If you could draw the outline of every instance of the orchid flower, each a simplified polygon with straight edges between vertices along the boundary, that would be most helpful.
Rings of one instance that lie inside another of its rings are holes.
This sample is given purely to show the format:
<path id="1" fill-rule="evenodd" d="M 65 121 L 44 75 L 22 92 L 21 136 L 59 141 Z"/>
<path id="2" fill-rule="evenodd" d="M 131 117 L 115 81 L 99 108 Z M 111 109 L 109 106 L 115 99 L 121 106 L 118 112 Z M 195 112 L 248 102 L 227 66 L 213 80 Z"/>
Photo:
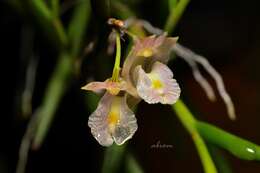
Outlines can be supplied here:
<path id="1" fill-rule="evenodd" d="M 136 68 L 135 70 L 135 68 L 140 65 L 144 70 L 145 71 L 151 71 L 152 65 L 157 61 L 162 63 L 165 64 L 168 62 L 171 50 L 177 41 L 179 37 L 166 37 L 166 34 L 161 34 L 163 35 L 157 36 L 154 35 L 143 38 L 137 38 L 134 42 L 133 48 L 132 49 L 126 59 L 123 66 L 122 72 L 122 76 L 124 80 L 128 83 L 128 89 L 127 89 L 130 94 L 135 97 L 140 97 L 136 89 L 137 77 L 139 76 L 135 75 Z"/>
<path id="2" fill-rule="evenodd" d="M 132 101 L 138 102 L 142 99 L 149 104 L 159 103 L 164 104 L 174 104 L 178 99 L 180 95 L 180 88 L 177 82 L 173 77 L 172 71 L 165 65 L 169 58 L 170 53 L 178 38 L 176 37 L 166 37 L 166 34 L 158 36 L 153 35 L 143 38 L 135 38 L 133 47 L 128 56 L 126 58 L 122 70 L 120 70 L 120 36 L 118 32 L 116 32 L 116 59 L 112 77 L 102 82 L 92 82 L 82 87 L 82 89 L 96 92 L 105 89 L 106 92 L 100 101 L 95 111 L 89 117 L 88 125 L 91 129 L 91 132 L 100 145 L 105 146 L 111 146 L 114 141 L 117 145 L 121 145 L 133 136 L 137 129 L 137 121 L 133 112 L 127 105 Z"/>

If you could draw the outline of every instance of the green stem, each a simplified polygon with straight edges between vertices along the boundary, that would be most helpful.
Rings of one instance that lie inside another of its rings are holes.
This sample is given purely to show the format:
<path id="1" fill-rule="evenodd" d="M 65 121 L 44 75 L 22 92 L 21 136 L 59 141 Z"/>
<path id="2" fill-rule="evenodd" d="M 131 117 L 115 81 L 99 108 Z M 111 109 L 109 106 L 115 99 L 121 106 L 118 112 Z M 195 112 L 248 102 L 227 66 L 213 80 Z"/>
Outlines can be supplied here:
<path id="1" fill-rule="evenodd" d="M 171 33 L 174 29 L 175 29 L 176 25 L 179 21 L 179 20 L 183 14 L 186 8 L 190 1 L 191 0 L 180 0 L 177 4 L 175 8 L 171 10 L 170 14 L 168 16 L 166 23 L 164 27 L 164 30 L 168 32 L 170 35 Z"/>
<path id="2" fill-rule="evenodd" d="M 105 152 L 104 156 L 105 155 L 102 167 L 102 173 L 114 173 L 118 172 L 119 168 L 120 168 L 120 164 L 122 160 L 127 144 L 126 144 L 119 146 L 115 144 L 113 144 L 113 145 L 107 148 L 106 148 Z"/>
<path id="3" fill-rule="evenodd" d="M 68 28 L 68 36 L 70 51 L 71 55 L 73 58 L 77 57 L 82 47 L 84 39 L 84 35 L 86 31 L 88 23 L 90 19 L 91 11 L 90 4 L 90 0 L 84 0 L 75 7 L 73 15 Z"/>
<path id="4" fill-rule="evenodd" d="M 241 159 L 250 160 L 256 160 L 260 161 L 260 146 L 257 145 L 251 142 L 236 136 L 225 131 L 219 128 L 204 122 L 199 121 L 195 124 L 198 130 L 202 137 L 210 143 L 214 144 L 227 150 L 237 157 Z"/>
<path id="5" fill-rule="evenodd" d="M 60 20 L 59 19 L 59 18 L 53 16 L 53 14 L 48 8 L 44 2 L 45 1 L 39 0 L 28 0 L 27 3 L 32 14 L 35 16 L 36 20 L 39 24 L 43 30 L 48 36 L 48 38 L 52 40 L 52 42 L 56 43 L 59 48 L 63 48 L 66 47 L 67 43 L 67 36 Z"/>
<path id="6" fill-rule="evenodd" d="M 122 2 L 118 1 L 111 1 L 112 13 L 112 15 L 120 17 L 120 18 L 125 20 L 126 19 L 130 17 L 134 17 L 136 16 L 134 12 L 124 4 Z"/>
<path id="7" fill-rule="evenodd" d="M 217 173 L 217 171 L 213 162 L 211 158 L 207 148 L 206 145 L 198 132 L 196 128 L 196 120 L 188 109 L 185 105 L 180 99 L 179 101 L 174 104 L 173 107 L 174 111 L 176 112 L 177 116 L 183 125 L 191 135 L 199 154 L 201 160 L 203 165 L 204 171 L 207 173 Z"/>
<path id="8" fill-rule="evenodd" d="M 119 80 L 120 65 L 121 53 L 121 48 L 120 37 L 120 33 L 118 32 L 116 32 L 116 55 L 115 62 L 113 70 L 112 81 L 118 82 Z"/>
<path id="9" fill-rule="evenodd" d="M 66 84 L 69 80 L 71 76 L 71 72 L 72 58 L 70 58 L 68 54 L 62 54 L 59 59 L 57 66 L 48 84 L 45 94 L 43 102 L 39 109 L 40 118 L 39 119 L 39 123 L 36 130 L 35 135 L 33 142 L 33 148 L 35 149 L 39 148 L 39 147 L 42 143 L 50 126 L 50 125 L 60 101 L 66 90 L 68 85 Z"/>
<path id="10" fill-rule="evenodd" d="M 220 149 L 217 148 L 217 147 L 210 144 L 207 145 L 214 162 L 217 168 L 220 173 L 231 173 L 233 172 L 230 166 L 229 162 L 225 157 L 225 156 Z"/>
<path id="11" fill-rule="evenodd" d="M 141 167 L 138 163 L 137 161 L 131 153 L 127 153 L 126 158 L 126 172 L 129 173 L 142 173 L 144 172 Z"/>
<path id="12" fill-rule="evenodd" d="M 168 8 L 171 13 L 173 9 L 174 11 L 177 4 L 178 0 L 168 0 L 168 4 L 169 8 Z"/>
<path id="13" fill-rule="evenodd" d="M 59 6 L 60 8 L 59 3 L 60 3 L 59 0 L 51 0 L 51 5 L 53 16 L 57 18 L 59 17 Z"/>
<path id="14" fill-rule="evenodd" d="M 47 86 L 47 90 L 45 92 L 44 99 L 39 112 L 41 114 L 38 126 L 35 135 L 33 143 L 34 148 L 38 148 L 42 143 L 48 131 L 60 101 L 62 97 L 65 93 L 68 86 L 73 73 L 73 65 L 75 61 L 75 57 L 80 50 L 80 46 L 82 42 L 84 37 L 85 29 L 87 27 L 88 21 L 90 15 L 89 0 L 83 0 L 75 9 L 74 14 L 69 25 L 69 33 L 68 37 L 72 43 L 70 48 L 71 48 L 68 52 L 64 50 L 61 51 L 61 55 L 57 63 L 57 66 Z M 78 29 L 71 29 L 76 26 Z M 77 25 L 74 24 L 81 23 Z"/>

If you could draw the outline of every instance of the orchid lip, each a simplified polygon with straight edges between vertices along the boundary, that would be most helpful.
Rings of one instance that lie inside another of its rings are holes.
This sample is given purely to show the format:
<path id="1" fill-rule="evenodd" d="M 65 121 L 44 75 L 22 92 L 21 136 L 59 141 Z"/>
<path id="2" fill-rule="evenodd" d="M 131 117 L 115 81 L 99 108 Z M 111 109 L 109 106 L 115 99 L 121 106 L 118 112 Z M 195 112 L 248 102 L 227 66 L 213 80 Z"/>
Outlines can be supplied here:
<path id="1" fill-rule="evenodd" d="M 137 66 L 135 72 L 137 76 L 137 91 L 140 97 L 150 104 L 158 103 L 167 104 L 171 104 L 175 103 L 178 99 L 180 95 L 180 88 L 178 84 L 174 78 L 173 80 L 173 75 L 170 69 L 165 65 L 159 62 L 155 62 L 150 73 L 146 73 L 142 68 L 141 66 Z"/>
<path id="2" fill-rule="evenodd" d="M 106 93 L 101 99 L 97 108 L 94 112 L 90 115 L 88 124 L 94 137 L 98 141 L 100 145 L 105 146 L 110 146 L 114 142 L 118 145 L 122 145 L 126 141 L 132 137 L 137 129 L 137 125 L 135 116 L 133 112 L 128 108 L 126 101 L 126 97 L 114 96 L 108 93 Z"/>

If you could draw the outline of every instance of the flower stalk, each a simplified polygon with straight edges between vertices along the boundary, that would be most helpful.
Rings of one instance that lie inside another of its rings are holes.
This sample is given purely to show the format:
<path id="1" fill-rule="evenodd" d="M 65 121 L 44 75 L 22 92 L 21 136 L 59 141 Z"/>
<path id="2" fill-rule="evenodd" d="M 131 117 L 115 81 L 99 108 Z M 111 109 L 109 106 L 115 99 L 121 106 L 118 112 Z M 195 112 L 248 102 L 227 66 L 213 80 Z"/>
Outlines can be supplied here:
<path id="1" fill-rule="evenodd" d="M 120 33 L 116 31 L 116 55 L 115 62 L 113 70 L 112 79 L 113 82 L 119 82 L 120 65 L 121 55 L 121 46 L 120 37 Z"/>

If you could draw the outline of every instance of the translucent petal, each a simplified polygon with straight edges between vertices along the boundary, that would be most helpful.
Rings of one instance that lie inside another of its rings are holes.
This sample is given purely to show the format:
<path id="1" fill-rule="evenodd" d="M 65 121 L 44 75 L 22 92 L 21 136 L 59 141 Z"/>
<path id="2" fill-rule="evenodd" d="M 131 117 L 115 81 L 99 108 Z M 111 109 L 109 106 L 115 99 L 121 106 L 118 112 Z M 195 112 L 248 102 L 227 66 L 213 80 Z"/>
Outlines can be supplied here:
<path id="1" fill-rule="evenodd" d="M 115 96 L 111 95 L 107 92 L 101 99 L 97 108 L 90 116 L 88 124 L 91 129 L 91 132 L 100 145 L 105 146 L 111 146 L 114 140 L 116 144 L 121 145 L 126 141 L 132 137 L 137 129 L 137 125 L 135 116 L 133 112 L 129 109 L 126 103 L 126 95 L 123 97 Z"/>
<path id="2" fill-rule="evenodd" d="M 136 131 L 138 127 L 137 125 L 137 121 L 134 114 L 129 108 L 127 105 L 126 100 L 126 96 L 120 99 L 120 118 L 119 122 L 116 125 L 115 129 L 112 135 L 114 140 L 116 144 L 121 145 L 126 141 L 132 137 Z"/>
<path id="3" fill-rule="evenodd" d="M 91 132 L 92 134 L 99 143 L 100 145 L 104 146 L 108 146 L 112 145 L 113 141 L 113 140 L 108 130 L 107 116 L 110 110 L 111 105 L 113 98 L 113 96 L 107 93 L 101 98 L 101 99 L 96 110 L 91 114 L 89 118 L 88 125 L 91 129 Z"/>
<path id="4" fill-rule="evenodd" d="M 164 95 L 162 102 L 164 104 L 171 104 L 175 103 L 178 99 L 180 95 L 181 90 L 178 83 L 177 82 L 173 77 L 173 73 L 172 72 L 168 67 L 168 66 L 159 62 L 155 62 L 152 69 L 151 73 L 154 74 L 158 74 L 159 77 L 161 81 L 164 85 L 163 93 Z"/>
<path id="5" fill-rule="evenodd" d="M 133 47 L 126 59 L 124 63 L 122 71 L 122 75 L 125 80 L 128 84 L 128 87 L 127 92 L 133 96 L 138 98 L 138 94 L 135 87 L 136 83 L 136 78 L 135 80 L 134 74 L 135 68 L 140 64 L 145 71 L 150 71 L 152 67 L 153 64 L 157 61 L 164 63 L 167 63 L 169 59 L 171 51 L 176 43 L 178 39 L 178 37 L 166 37 L 166 34 L 161 34 L 163 35 L 157 36 L 154 35 L 140 39 L 136 39 L 134 43 Z"/>
<path id="6" fill-rule="evenodd" d="M 161 62 L 165 64 L 169 61 L 170 55 L 171 52 L 173 48 L 178 40 L 178 37 L 166 37 L 163 41 L 163 42 L 157 50 L 157 53 L 153 59 L 154 60 L 153 62 L 157 61 Z"/>
<path id="7" fill-rule="evenodd" d="M 134 51 L 132 52 L 137 56 L 150 57 L 154 55 L 156 53 L 157 49 L 163 42 L 165 38 L 165 35 L 163 35 L 156 37 L 155 35 L 151 35 L 153 36 L 146 37 L 136 41 L 133 48 Z"/>
<path id="8" fill-rule="evenodd" d="M 155 62 L 152 67 L 152 71 L 150 73 L 146 73 L 142 68 L 141 66 L 137 66 L 135 70 L 136 75 L 138 76 L 136 88 L 139 95 L 142 98 L 148 103 L 151 104 L 157 103 L 168 104 L 174 104 L 178 99 L 180 95 L 180 88 L 176 80 L 174 79 L 173 78 L 173 74 L 169 68 L 165 65 L 159 62 Z"/>

